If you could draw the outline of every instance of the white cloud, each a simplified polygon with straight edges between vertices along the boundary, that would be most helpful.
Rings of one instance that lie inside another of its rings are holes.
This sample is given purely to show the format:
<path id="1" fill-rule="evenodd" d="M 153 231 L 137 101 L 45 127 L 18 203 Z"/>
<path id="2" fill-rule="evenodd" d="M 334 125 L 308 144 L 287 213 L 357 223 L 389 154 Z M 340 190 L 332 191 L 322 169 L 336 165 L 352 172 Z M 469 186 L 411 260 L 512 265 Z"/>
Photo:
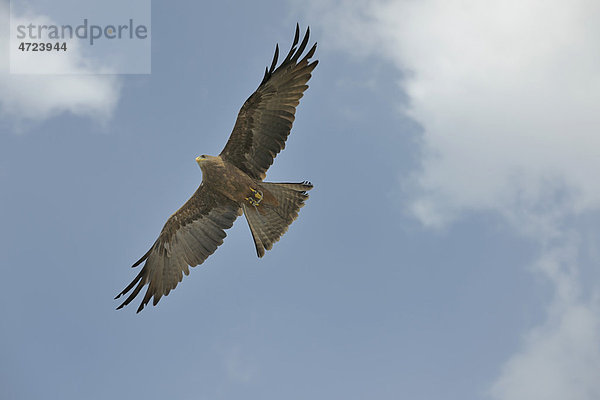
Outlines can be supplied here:
<path id="1" fill-rule="evenodd" d="M 561 312 L 556 321 L 548 323 L 528 334 L 523 351 L 513 356 L 505 365 L 500 377 L 492 387 L 491 393 L 494 398 L 500 399 L 523 400 L 539 399 L 550 400 L 563 400 L 600 399 L 600 388 L 598 384 L 598 371 L 600 371 L 600 339 L 597 308 L 592 309 L 575 305 Z M 597 343 L 591 349 L 589 343 Z"/>
<path id="2" fill-rule="evenodd" d="M 86 64 L 85 59 L 78 54 L 78 49 L 75 42 L 71 42 L 69 50 L 74 57 L 68 58 L 57 56 L 46 59 L 48 75 L 9 74 L 8 58 L 4 56 L 0 71 L 0 117 L 9 118 L 13 120 L 24 120 L 39 121 L 66 112 L 82 116 L 87 116 L 102 121 L 108 119 L 112 114 L 118 102 L 120 91 L 120 82 L 116 76 L 106 75 L 95 75 L 100 69 Z M 0 53 L 5 54 L 16 49 L 9 49 L 8 29 L 1 29 L 0 34 Z M 0 21 L 9 22 L 9 6 L 4 2 L 0 2 Z M 42 15 L 29 15 L 27 21 L 43 24 L 51 24 L 50 20 Z M 52 74 L 53 71 L 64 71 L 69 70 L 78 75 Z"/>
<path id="3" fill-rule="evenodd" d="M 548 317 L 544 324 L 534 329 L 526 335 L 522 348 L 505 363 L 498 378 L 491 388 L 490 394 L 494 399 L 526 400 L 535 399 L 556 400 L 571 399 L 575 400 L 596 399 L 600 398 L 600 385 L 598 381 L 598 371 L 600 371 L 600 305 L 597 300 L 583 301 L 577 274 L 577 245 L 567 240 L 567 244 L 548 250 L 536 265 L 556 285 L 556 296 L 549 309 Z"/>
<path id="4" fill-rule="evenodd" d="M 405 74 L 400 84 L 410 101 L 404 111 L 422 125 L 424 154 L 420 169 L 413 177 L 411 191 L 416 193 L 408 210 L 428 227 L 443 227 L 466 212 L 489 211 L 503 215 L 520 234 L 537 240 L 544 250 L 535 269 L 553 284 L 555 292 L 546 323 L 529 333 L 520 350 L 509 359 L 490 393 L 497 399 L 600 399 L 600 381 L 592 374 L 600 370 L 600 310 L 598 303 L 582 296 L 577 254 L 581 251 L 576 239 L 585 233 L 565 228 L 575 216 L 598 211 L 600 207 L 600 114 L 597 109 L 600 102 L 600 3 L 592 0 L 515 0 L 493 1 L 471 0 L 423 0 L 315 1 L 311 5 L 311 15 L 322 24 L 324 35 L 322 42 L 336 42 L 339 47 L 358 57 L 375 55 L 388 60 Z"/>
<path id="5" fill-rule="evenodd" d="M 435 224 L 450 219 L 463 210 L 492 209 L 512 214 L 515 209 L 534 211 L 563 190 L 568 190 L 568 200 L 548 206 L 561 208 L 555 212 L 576 212 L 600 205 L 600 184 L 594 175 L 600 163 L 600 137 L 597 133 L 600 117 L 596 105 L 600 103 L 600 60 L 593 51 L 600 45 L 600 28 L 594 21 L 600 10 L 598 6 L 585 7 L 583 2 L 514 1 L 492 2 L 427 1 L 394 3 L 374 9 L 382 22 L 381 33 L 395 39 L 389 44 L 400 50 L 393 53 L 414 74 L 403 84 L 411 100 L 410 115 L 423 124 L 428 155 L 417 179 L 423 194 L 414 204 L 424 222 Z M 396 21 L 400 15 L 403 23 Z"/>
<path id="6" fill-rule="evenodd" d="M 413 206 L 424 223 L 434 225 L 450 220 L 465 210 L 488 209 L 512 212 L 515 206 L 534 208 L 550 195 L 568 188 L 570 199 L 561 205 L 570 213 L 600 207 L 600 182 L 595 177 L 596 168 L 600 163 L 600 136 L 596 133 L 600 122 L 597 106 L 600 102 L 600 59 L 596 56 L 600 43 L 600 25 L 595 23 L 600 15 L 600 3 L 589 1 L 541 1 L 531 0 L 481 1 L 451 0 L 397 1 L 345 1 L 338 4 L 323 2 L 313 3 L 313 12 L 319 15 L 329 40 L 337 40 L 341 47 L 357 55 L 374 53 L 391 61 L 407 74 L 401 84 L 411 103 L 405 111 L 423 125 L 426 155 L 422 170 L 415 178 L 422 191 Z"/>

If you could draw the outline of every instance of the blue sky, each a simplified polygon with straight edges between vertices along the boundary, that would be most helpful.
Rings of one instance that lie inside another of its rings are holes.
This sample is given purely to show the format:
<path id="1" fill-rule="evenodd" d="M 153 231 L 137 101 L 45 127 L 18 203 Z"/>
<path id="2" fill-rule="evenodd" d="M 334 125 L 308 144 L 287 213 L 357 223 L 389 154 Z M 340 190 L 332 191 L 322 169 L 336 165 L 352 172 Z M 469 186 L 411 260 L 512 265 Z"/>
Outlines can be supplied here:
<path id="1" fill-rule="evenodd" d="M 155 2 L 152 9 L 152 75 L 10 75 L 5 61 L 0 71 L 0 259 L 5 285 L 0 294 L 0 397 L 4 399 L 94 399 L 117 398 L 234 399 L 376 398 L 381 399 L 597 399 L 600 395 L 597 372 L 600 368 L 599 208 L 600 204 L 598 117 L 600 65 L 597 56 L 599 6 L 583 1 L 510 1 L 503 2 L 453 1 L 312 1 L 168 5 Z M 289 231 L 262 260 L 257 258 L 246 221 L 238 218 L 222 247 L 156 306 L 136 315 L 134 306 L 116 312 L 113 298 L 135 275 L 129 266 L 148 250 L 168 216 L 184 203 L 202 180 L 195 156 L 220 153 L 242 103 L 256 88 L 277 44 L 288 50 L 297 20 L 302 28 L 310 25 L 320 61 L 297 112 L 292 135 L 266 177 L 271 181 L 312 181 L 316 188 Z M 1 4 L 0 52 L 7 54 L 8 3 Z"/>

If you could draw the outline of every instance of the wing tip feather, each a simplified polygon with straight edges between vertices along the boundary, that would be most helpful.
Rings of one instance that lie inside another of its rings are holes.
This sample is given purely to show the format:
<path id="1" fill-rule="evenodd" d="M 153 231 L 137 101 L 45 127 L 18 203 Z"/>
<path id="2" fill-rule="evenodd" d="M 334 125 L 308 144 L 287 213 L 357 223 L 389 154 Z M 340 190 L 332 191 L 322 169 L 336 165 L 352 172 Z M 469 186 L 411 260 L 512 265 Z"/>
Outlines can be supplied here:
<path id="1" fill-rule="evenodd" d="M 310 35 L 310 27 L 307 28 L 301 43 L 297 48 L 300 37 L 300 32 L 299 23 L 297 23 L 293 42 L 288 53 L 277 69 L 276 69 L 279 53 L 279 48 L 277 43 L 271 66 L 266 68 L 265 73 L 259 87 L 268 81 L 277 70 L 291 63 L 297 64 L 308 43 Z M 307 61 L 314 56 L 315 50 L 316 52 L 317 43 L 315 42 L 306 55 L 302 59 L 300 63 Z M 316 62 L 311 64 L 312 65 L 316 66 Z"/>

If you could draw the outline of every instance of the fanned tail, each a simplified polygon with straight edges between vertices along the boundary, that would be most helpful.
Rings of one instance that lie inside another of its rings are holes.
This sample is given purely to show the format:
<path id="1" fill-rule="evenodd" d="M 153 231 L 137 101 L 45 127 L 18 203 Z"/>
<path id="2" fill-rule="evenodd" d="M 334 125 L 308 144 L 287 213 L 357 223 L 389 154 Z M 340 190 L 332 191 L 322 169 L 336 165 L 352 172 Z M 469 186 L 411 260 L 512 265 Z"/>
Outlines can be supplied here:
<path id="1" fill-rule="evenodd" d="M 262 257 L 265 253 L 265 250 L 270 250 L 273 246 L 287 230 L 290 224 L 297 218 L 299 209 L 304 205 L 305 200 L 309 197 L 306 192 L 314 187 L 310 182 L 296 183 L 277 183 L 261 182 L 260 185 L 263 190 L 274 197 L 276 201 L 263 201 L 256 206 L 244 203 L 243 210 L 252 233 L 258 257 Z"/>

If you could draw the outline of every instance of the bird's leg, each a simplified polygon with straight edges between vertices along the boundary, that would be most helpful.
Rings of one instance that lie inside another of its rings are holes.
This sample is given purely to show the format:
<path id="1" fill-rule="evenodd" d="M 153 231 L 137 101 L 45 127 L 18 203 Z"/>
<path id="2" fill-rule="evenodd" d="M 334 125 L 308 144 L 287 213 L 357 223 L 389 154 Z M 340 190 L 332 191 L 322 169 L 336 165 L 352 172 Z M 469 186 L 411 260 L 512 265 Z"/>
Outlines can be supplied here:
<path id="1" fill-rule="evenodd" d="M 250 190 L 252 191 L 252 195 L 248 197 L 245 198 L 245 200 L 249 201 L 250 204 L 254 206 L 258 206 L 262 200 L 263 198 L 263 192 L 257 189 L 256 190 L 251 187 Z"/>

